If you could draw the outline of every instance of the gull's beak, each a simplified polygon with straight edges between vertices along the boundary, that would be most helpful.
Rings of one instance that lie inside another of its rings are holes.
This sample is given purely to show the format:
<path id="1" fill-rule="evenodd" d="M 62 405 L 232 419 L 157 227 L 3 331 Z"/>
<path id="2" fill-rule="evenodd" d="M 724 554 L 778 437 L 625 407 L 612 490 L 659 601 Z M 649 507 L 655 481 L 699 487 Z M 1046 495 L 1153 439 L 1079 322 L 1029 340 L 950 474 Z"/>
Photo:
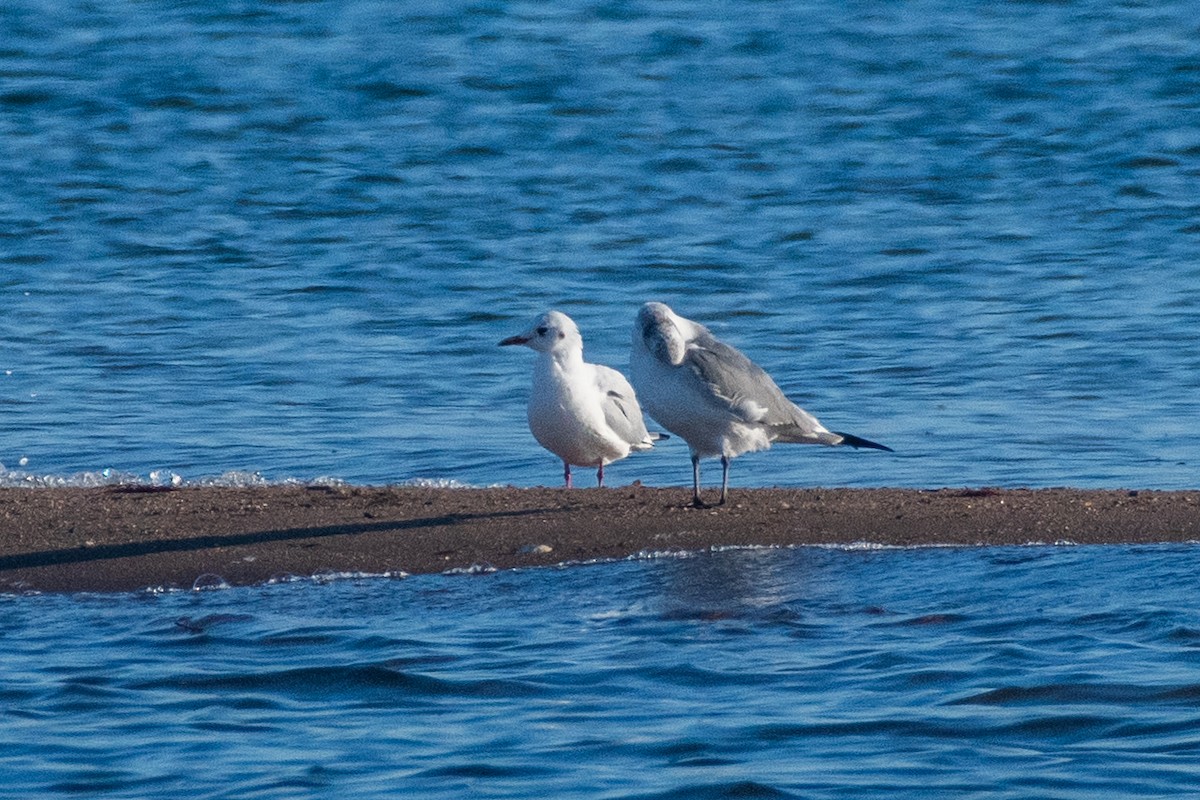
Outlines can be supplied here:
<path id="1" fill-rule="evenodd" d="M 499 346 L 506 346 L 527 344 L 530 339 L 526 336 L 520 335 L 509 337 L 499 342 Z"/>

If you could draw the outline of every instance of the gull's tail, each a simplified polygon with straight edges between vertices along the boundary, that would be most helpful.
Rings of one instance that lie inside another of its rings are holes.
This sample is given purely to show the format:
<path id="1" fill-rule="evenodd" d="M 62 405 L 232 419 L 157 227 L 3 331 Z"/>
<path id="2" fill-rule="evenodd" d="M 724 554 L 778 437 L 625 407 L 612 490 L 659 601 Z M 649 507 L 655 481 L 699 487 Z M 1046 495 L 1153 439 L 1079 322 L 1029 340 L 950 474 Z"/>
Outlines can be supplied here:
<path id="1" fill-rule="evenodd" d="M 644 439 L 637 443 L 631 445 L 631 450 L 636 451 L 644 451 L 652 449 L 655 442 L 671 438 L 666 433 L 649 432 Z"/>
<path id="2" fill-rule="evenodd" d="M 851 434 L 839 432 L 834 433 L 841 438 L 840 445 L 848 445 L 857 449 L 859 448 L 874 449 L 890 452 L 894 452 L 891 448 Z"/>

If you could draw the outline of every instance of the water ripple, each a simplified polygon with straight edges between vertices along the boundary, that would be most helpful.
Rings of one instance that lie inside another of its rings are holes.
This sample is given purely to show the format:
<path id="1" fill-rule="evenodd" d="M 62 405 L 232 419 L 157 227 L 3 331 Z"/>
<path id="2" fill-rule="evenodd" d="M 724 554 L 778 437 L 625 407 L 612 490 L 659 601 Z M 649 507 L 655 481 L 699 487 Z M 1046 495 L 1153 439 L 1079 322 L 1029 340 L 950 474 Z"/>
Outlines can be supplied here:
<path id="1" fill-rule="evenodd" d="M 399 775 L 411 790 L 435 798 L 482 792 L 515 797 L 584 794 L 614 797 L 836 796 L 848 791 L 906 798 L 941 793 L 1082 799 L 1107 786 L 1130 798 L 1189 792 L 1200 749 L 1200 662 L 1188 632 L 1200 629 L 1193 602 L 1196 548 L 1160 547 L 1037 548 L 1037 558 L 1020 558 L 1019 548 L 737 550 L 555 570 L 491 574 L 471 581 L 442 576 L 277 585 L 161 595 L 0 597 L 4 718 L 0 764 L 21 797 L 67 789 L 133 797 L 173 789 L 202 797 L 288 796 L 304 785 L 365 797 L 385 796 Z M 690 603 L 722 613 L 676 614 Z"/>
<path id="2" fill-rule="evenodd" d="M 1053 485 L 1190 487 L 1195 480 L 1197 359 L 1194 247 L 1200 211 L 1190 179 L 1200 155 L 1194 128 L 1197 47 L 1190 5 L 1020 4 L 990 9 L 927 1 L 910 8 L 790 8 L 573 3 L 522 10 L 455 2 L 435 11 L 356 0 L 337 10 L 310 2 L 249 9 L 235 3 L 63 9 L 51 23 L 36 3 L 19 0 L 0 11 L 7 37 L 0 55 L 0 178 L 12 191 L 0 203 L 0 296 L 6 356 L 0 387 L 8 440 L 0 462 L 24 465 L 11 481 L 72 482 L 107 471 L 140 478 L 167 471 L 190 483 L 238 471 L 277 480 L 330 476 L 370 484 L 434 478 L 473 485 L 554 483 L 554 465 L 524 430 L 528 362 L 493 347 L 533 313 L 555 305 L 577 317 L 595 360 L 625 367 L 632 314 L 644 299 L 667 300 L 744 348 L 825 420 L 890 443 L 901 455 L 888 461 L 809 451 L 744 458 L 732 479 L 753 485 Z M 614 480 L 686 484 L 687 456 L 672 446 L 614 467 Z"/>

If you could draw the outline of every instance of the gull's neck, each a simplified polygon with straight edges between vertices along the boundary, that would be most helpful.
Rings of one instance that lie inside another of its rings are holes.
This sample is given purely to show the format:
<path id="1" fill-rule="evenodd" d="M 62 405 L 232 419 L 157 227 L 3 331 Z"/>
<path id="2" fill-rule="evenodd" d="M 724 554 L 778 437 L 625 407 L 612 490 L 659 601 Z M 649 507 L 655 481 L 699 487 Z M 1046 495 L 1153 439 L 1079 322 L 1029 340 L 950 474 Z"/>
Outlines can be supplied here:
<path id="1" fill-rule="evenodd" d="M 572 372 L 582 367 L 584 363 L 583 358 L 583 352 L 581 347 L 565 347 L 546 352 L 541 354 L 541 360 L 548 364 L 553 364 L 565 372 Z"/>

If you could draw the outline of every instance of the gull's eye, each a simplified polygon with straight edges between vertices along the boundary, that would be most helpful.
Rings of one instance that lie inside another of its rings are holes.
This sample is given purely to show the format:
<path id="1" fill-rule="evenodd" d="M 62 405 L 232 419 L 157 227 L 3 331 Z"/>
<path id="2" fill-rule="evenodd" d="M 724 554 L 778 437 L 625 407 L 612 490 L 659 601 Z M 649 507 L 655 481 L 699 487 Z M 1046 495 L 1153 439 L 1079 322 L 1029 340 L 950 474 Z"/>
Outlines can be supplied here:
<path id="1" fill-rule="evenodd" d="M 540 336 L 543 336 L 547 334 L 548 330 L 547 326 L 541 326 L 536 329 L 536 333 Z"/>

